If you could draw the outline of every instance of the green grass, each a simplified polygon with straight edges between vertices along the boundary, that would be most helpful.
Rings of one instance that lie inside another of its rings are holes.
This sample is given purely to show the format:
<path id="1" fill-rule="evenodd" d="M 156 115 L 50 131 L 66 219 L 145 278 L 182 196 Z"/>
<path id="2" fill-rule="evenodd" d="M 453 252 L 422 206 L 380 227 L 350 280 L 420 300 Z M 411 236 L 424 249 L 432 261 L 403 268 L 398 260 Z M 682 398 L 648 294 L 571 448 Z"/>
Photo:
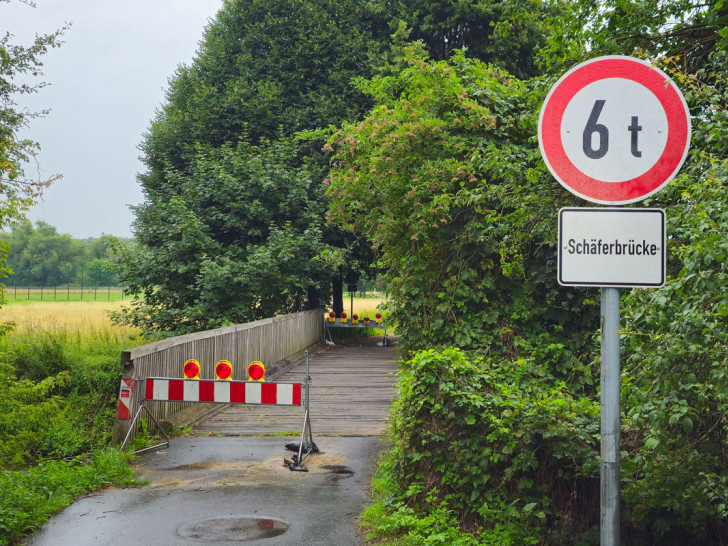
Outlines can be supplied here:
<path id="1" fill-rule="evenodd" d="M 0 545 L 14 544 L 24 535 L 40 526 L 51 516 L 69 505 L 78 496 L 88 492 L 112 486 L 123 487 L 140 485 L 129 465 L 129 455 L 115 449 L 108 448 L 95 451 L 89 460 L 76 459 L 69 461 L 45 460 L 25 470 L 15 471 L 5 471 L 0 474 Z"/>

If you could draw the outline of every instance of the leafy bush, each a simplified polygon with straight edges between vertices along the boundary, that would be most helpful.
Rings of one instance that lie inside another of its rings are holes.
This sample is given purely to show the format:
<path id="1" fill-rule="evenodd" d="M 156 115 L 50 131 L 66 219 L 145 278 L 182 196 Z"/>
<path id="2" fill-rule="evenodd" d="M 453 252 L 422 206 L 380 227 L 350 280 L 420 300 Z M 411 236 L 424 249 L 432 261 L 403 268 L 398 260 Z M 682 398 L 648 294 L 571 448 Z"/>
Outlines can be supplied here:
<path id="1" fill-rule="evenodd" d="M 517 545 L 549 535 L 558 536 L 560 540 L 587 530 L 592 525 L 598 505 L 598 403 L 589 398 L 574 396 L 565 383 L 554 378 L 532 361 L 525 360 L 497 365 L 492 361 L 468 358 L 460 349 L 446 349 L 439 352 L 431 350 L 418 352 L 400 367 L 399 399 L 394 406 L 391 428 L 393 447 L 388 465 L 392 477 L 402 488 L 397 494 L 396 511 L 400 520 L 413 508 L 427 508 L 425 519 L 450 510 L 457 514 L 465 528 L 483 528 L 479 533 L 486 537 L 492 532 L 501 537 L 506 531 L 518 536 Z"/>
<path id="2" fill-rule="evenodd" d="M 399 485 L 390 507 L 401 519 L 430 517 L 445 504 L 466 530 L 483 525 L 483 537 L 498 524 L 523 526 L 545 543 L 593 542 L 598 515 L 597 393 L 593 373 L 599 360 L 597 297 L 594 290 L 556 287 L 556 211 L 572 199 L 548 177 L 535 145 L 536 117 L 549 80 L 523 81 L 457 53 L 450 62 L 431 62 L 413 46 L 401 73 L 358 83 L 377 103 L 363 122 L 343 126 L 327 144 L 334 153 L 329 191 L 332 219 L 355 233 L 366 233 L 376 245 L 390 285 L 392 315 L 398 325 L 408 360 L 401 368 L 400 396 L 392 426 L 391 476 Z M 696 56 L 703 68 L 687 74 L 680 56 L 659 61 L 683 90 L 693 115 L 693 146 L 682 172 L 669 186 L 642 204 L 666 208 L 668 223 L 668 280 L 664 289 L 624 291 L 622 416 L 622 535 L 627 544 L 711 544 L 728 542 L 728 297 L 728 210 L 725 197 L 728 184 L 727 52 L 718 48 L 708 57 Z M 691 24 L 705 17 L 712 33 L 726 14 L 717 4 L 679 23 L 694 33 L 705 27 Z M 602 13 L 597 2 L 578 3 L 619 26 L 622 4 Z M 614 36 L 610 26 L 595 30 Z"/>
<path id="3" fill-rule="evenodd" d="M 110 485 L 129 485 L 134 483 L 132 471 L 127 465 L 128 457 L 116 450 L 107 448 L 116 411 L 117 391 L 121 375 L 120 350 L 133 341 L 107 332 L 91 329 L 82 334 L 62 330 L 53 332 L 38 330 L 7 334 L 0 342 L 0 439 L 0 544 L 14 543 L 25 533 L 39 526 L 51 515 L 68 505 L 79 494 Z M 23 369 L 21 379 L 15 369 Z"/>
<path id="4" fill-rule="evenodd" d="M 29 335 L 16 338 L 9 351 L 9 356 L 17 375 L 21 379 L 25 379 L 37 382 L 69 370 L 71 365 L 68 359 L 61 339 L 49 332 L 36 331 Z"/>
<path id="5" fill-rule="evenodd" d="M 40 437 L 48 422 L 52 421 L 59 411 L 60 401 L 53 393 L 58 387 L 62 387 L 68 380 L 67 374 L 63 373 L 55 377 L 47 378 L 38 383 L 27 380 L 16 380 L 13 367 L 0 362 L 0 375 L 3 379 L 0 383 L 0 459 L 3 468 L 12 468 L 21 466 L 31 461 L 38 446 Z"/>
<path id="6" fill-rule="evenodd" d="M 625 520 L 637 544 L 724 543 L 728 538 L 728 315 L 728 203 L 725 197 L 728 191 L 727 127 L 728 79 L 719 69 L 728 57 L 724 52 L 714 55 L 717 66 L 692 76 L 673 70 L 693 110 L 705 113 L 693 119 L 695 137 L 689 158 L 680 176 L 651 200 L 653 205 L 666 207 L 670 255 L 668 265 L 671 276 L 665 287 L 651 291 L 637 290 L 626 293 L 622 303 L 626 311 L 622 329 L 625 349 L 622 401 L 626 419 L 623 446 L 623 494 Z"/>

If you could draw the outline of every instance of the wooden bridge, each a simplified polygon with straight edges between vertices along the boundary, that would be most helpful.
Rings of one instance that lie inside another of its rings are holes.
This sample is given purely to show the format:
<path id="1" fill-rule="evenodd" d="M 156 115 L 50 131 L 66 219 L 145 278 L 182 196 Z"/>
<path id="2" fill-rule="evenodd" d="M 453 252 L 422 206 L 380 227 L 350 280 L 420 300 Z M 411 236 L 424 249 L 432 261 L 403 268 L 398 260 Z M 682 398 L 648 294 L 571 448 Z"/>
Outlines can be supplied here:
<path id="1" fill-rule="evenodd" d="M 303 351 L 308 349 L 310 356 L 310 406 L 311 428 L 314 435 L 356 436 L 378 436 L 383 434 L 395 390 L 396 354 L 394 348 L 378 346 L 382 337 L 373 337 L 341 346 L 324 345 L 323 310 L 315 310 L 172 338 L 123 352 L 122 363 L 124 367 L 119 397 L 119 409 L 113 435 L 114 442 L 119 443 L 134 436 L 139 426 L 138 420 L 134 418 L 142 404 L 156 420 L 176 426 L 199 422 L 198 431 L 230 436 L 246 436 L 300 433 L 303 427 L 303 410 L 282 406 L 259 406 L 243 405 L 231 406 L 222 411 L 220 404 L 145 400 L 144 387 L 147 378 L 181 378 L 183 364 L 188 359 L 197 359 L 202 367 L 201 379 L 214 379 L 214 363 L 222 359 L 233 362 L 233 380 L 247 380 L 247 363 L 261 360 L 267 367 L 267 381 L 304 383 Z"/>
<path id="2" fill-rule="evenodd" d="M 380 436 L 385 434 L 386 421 L 389 416 L 391 403 L 395 395 L 396 367 L 397 356 L 394 348 L 377 346 L 377 342 L 381 343 L 382 337 L 369 337 L 358 341 L 332 347 L 326 345 L 310 354 L 309 374 L 312 379 L 310 387 L 310 404 L 311 426 L 314 437 L 319 436 Z M 281 435 L 287 433 L 300 434 L 303 423 L 303 413 L 289 407 L 236 405 L 228 408 L 207 419 L 195 428 L 196 432 L 234 436 Z M 303 382 L 305 375 L 305 365 L 300 359 L 297 364 L 276 379 L 287 382 Z"/>

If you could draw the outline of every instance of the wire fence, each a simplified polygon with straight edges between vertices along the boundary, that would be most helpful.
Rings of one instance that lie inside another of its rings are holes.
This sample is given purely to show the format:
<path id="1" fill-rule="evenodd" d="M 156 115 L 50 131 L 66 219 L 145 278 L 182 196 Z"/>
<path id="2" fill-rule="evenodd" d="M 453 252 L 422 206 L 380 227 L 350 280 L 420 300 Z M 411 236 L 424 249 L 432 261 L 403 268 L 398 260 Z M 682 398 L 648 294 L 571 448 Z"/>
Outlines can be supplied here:
<path id="1" fill-rule="evenodd" d="M 10 303 L 17 301 L 121 301 L 132 298 L 121 287 L 109 286 L 95 286 L 87 287 L 69 285 L 45 286 L 5 286 L 0 288 L 0 293 L 3 302 Z"/>

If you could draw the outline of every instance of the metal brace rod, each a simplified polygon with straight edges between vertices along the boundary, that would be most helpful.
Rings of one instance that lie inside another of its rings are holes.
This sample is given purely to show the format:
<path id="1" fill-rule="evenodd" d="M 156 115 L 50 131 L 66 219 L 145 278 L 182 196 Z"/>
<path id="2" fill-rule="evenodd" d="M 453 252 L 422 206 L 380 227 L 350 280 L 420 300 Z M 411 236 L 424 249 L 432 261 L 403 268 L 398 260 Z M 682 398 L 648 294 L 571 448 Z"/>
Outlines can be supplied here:
<path id="1" fill-rule="evenodd" d="M 313 440 L 310 422 L 310 392 L 309 388 L 311 380 L 309 373 L 309 352 L 305 350 L 305 374 L 304 383 L 305 405 L 305 414 L 303 427 L 296 465 L 291 467 L 292 470 L 297 471 L 307 471 L 306 467 L 302 465 L 303 458 L 313 450 Z M 305 441 L 307 431 L 308 431 L 309 449 L 304 455 L 303 451 L 304 439 Z"/>
<path id="2" fill-rule="evenodd" d="M 166 441 L 162 443 L 135 451 L 134 454 L 140 454 L 164 447 L 169 447 L 170 442 L 169 438 L 155 417 L 142 402 L 132 421 L 128 432 L 121 446 L 122 450 L 126 448 L 128 441 L 133 430 L 134 430 L 141 413 L 143 409 L 156 425 L 159 430 L 164 437 Z"/>

